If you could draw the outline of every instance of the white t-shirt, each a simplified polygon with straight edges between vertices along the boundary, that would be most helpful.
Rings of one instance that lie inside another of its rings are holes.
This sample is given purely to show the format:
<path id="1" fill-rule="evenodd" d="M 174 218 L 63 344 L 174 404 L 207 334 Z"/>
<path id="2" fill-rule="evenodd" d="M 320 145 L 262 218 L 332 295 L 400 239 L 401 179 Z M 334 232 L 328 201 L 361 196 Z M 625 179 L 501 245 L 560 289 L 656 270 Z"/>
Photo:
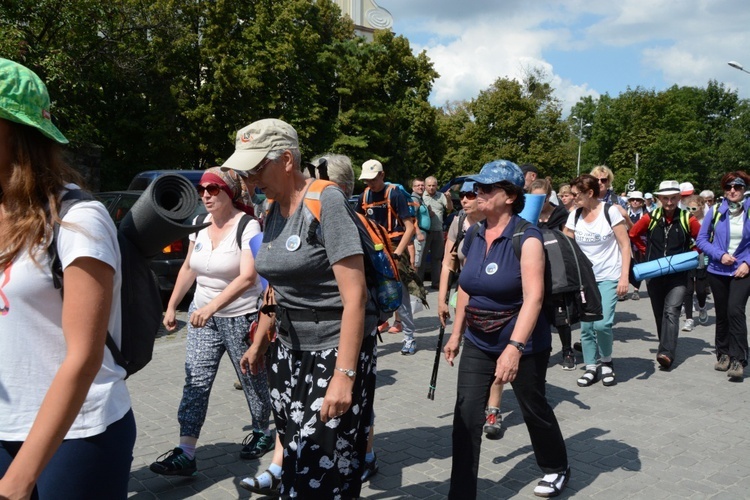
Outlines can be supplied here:
<path id="1" fill-rule="evenodd" d="M 570 211 L 565 227 L 575 232 L 575 240 L 592 263 L 595 276 L 597 282 L 609 280 L 619 281 L 622 268 L 622 257 L 618 243 L 612 228 L 606 219 L 603 205 L 597 218 L 591 223 L 585 221 L 583 215 L 579 219 L 576 227 L 575 220 L 576 210 Z M 617 206 L 611 204 L 609 211 L 612 226 L 625 221 Z"/>
<path id="2" fill-rule="evenodd" d="M 241 215 L 237 215 L 231 228 L 228 228 L 224 237 L 214 250 L 206 228 L 189 236 L 190 240 L 195 243 L 190 260 L 190 268 L 197 273 L 196 288 L 194 296 L 194 302 L 198 308 L 203 307 L 220 294 L 240 273 L 241 251 L 237 244 L 236 224 L 240 221 Z M 257 311 L 257 298 L 262 291 L 260 280 L 256 279 L 255 283 L 238 298 L 216 313 L 216 317 L 235 317 Z M 259 223 L 256 219 L 251 219 L 244 229 L 241 240 L 242 248 L 249 251 L 249 241 L 261 231 Z M 211 221 L 210 213 L 203 222 Z"/>
<path id="3" fill-rule="evenodd" d="M 60 290 L 54 288 L 47 249 L 36 248 L 39 265 L 33 262 L 27 252 L 19 254 L 9 267 L 0 273 L 0 300 L 2 304 L 0 314 L 0 440 L 24 441 L 36 417 L 43 399 L 66 354 L 66 344 L 62 330 L 62 299 Z M 79 257 L 90 257 L 102 261 L 115 269 L 112 304 L 107 329 L 119 346 L 121 337 L 120 256 L 115 227 L 109 215 L 99 202 L 87 201 L 74 204 L 63 220 L 76 226 L 71 228 L 60 227 L 57 243 L 59 256 L 64 269 Z M 65 438 L 76 439 L 98 435 L 105 431 L 107 426 L 121 419 L 132 406 L 124 379 L 127 372 L 115 362 L 109 350 L 105 346 L 103 363 L 91 386 L 81 409 Z"/>

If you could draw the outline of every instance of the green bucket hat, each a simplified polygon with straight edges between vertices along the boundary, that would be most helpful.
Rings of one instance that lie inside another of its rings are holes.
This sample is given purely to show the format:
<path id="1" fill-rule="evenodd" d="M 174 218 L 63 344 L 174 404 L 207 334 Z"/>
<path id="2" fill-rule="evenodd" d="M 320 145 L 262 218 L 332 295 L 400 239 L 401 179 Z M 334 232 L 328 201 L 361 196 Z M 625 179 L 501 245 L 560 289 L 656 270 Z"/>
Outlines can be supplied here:
<path id="1" fill-rule="evenodd" d="M 61 144 L 68 144 L 68 140 L 51 122 L 49 94 L 45 85 L 42 81 L 34 72 L 22 65 L 7 59 L 0 58 L 0 118 L 36 128 L 47 137 Z"/>

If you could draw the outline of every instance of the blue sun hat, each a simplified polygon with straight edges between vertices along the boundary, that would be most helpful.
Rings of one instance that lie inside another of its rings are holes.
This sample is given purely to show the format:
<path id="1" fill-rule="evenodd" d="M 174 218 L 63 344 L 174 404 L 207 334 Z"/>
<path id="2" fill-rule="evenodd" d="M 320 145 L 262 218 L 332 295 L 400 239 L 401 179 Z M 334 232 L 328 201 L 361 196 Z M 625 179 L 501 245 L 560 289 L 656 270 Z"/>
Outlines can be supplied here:
<path id="1" fill-rule="evenodd" d="M 467 177 L 467 180 L 480 184 L 490 185 L 505 181 L 509 182 L 519 187 L 524 187 L 525 182 L 525 178 L 523 173 L 519 166 L 512 162 L 507 160 L 495 160 L 485 164 L 482 168 L 479 174 Z"/>
<path id="2" fill-rule="evenodd" d="M 475 183 L 473 181 L 467 180 L 465 181 L 464 181 L 459 190 L 459 193 L 473 192 Z"/>
<path id="3" fill-rule="evenodd" d="M 0 118 L 35 128 L 47 137 L 61 144 L 67 144 L 68 140 L 51 121 L 49 94 L 45 85 L 35 73 L 26 67 L 8 59 L 0 58 Z"/>

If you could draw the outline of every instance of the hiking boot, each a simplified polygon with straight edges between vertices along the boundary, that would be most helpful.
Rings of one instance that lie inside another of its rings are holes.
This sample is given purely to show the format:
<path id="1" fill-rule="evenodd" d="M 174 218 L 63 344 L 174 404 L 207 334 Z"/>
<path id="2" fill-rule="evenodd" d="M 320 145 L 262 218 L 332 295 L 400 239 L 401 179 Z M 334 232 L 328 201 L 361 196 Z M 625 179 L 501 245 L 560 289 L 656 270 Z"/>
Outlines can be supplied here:
<path id="1" fill-rule="evenodd" d="M 682 331 L 685 332 L 691 332 L 694 328 L 694 320 L 692 319 L 686 319 L 683 328 L 682 326 Z"/>
<path id="2" fill-rule="evenodd" d="M 197 472 L 197 466 L 195 458 L 189 459 L 181 448 L 177 447 L 159 456 L 156 461 L 149 465 L 149 469 L 155 473 L 168 476 L 194 476 Z"/>
<path id="3" fill-rule="evenodd" d="M 378 333 L 382 333 L 387 332 L 390 326 L 388 321 L 387 320 L 382 323 L 378 325 Z"/>
<path id="4" fill-rule="evenodd" d="M 401 354 L 404 355 L 411 355 L 415 354 L 416 348 L 416 341 L 413 339 L 409 340 L 404 340 L 404 344 L 401 350 Z"/>
<path id="5" fill-rule="evenodd" d="M 577 365 L 576 360 L 573 349 L 567 349 L 563 351 L 562 370 L 574 370 Z"/>
<path id="6" fill-rule="evenodd" d="M 637 290 L 633 292 L 631 296 L 631 300 L 639 300 L 640 298 L 639 291 Z"/>
<path id="7" fill-rule="evenodd" d="M 500 439 L 503 435 L 503 428 L 502 417 L 500 413 L 500 409 L 495 407 L 488 407 L 486 410 L 486 420 L 483 427 L 483 431 L 488 439 Z"/>
<path id="8" fill-rule="evenodd" d="M 721 354 L 715 364 L 714 369 L 717 371 L 728 371 L 730 364 L 730 357 L 726 354 Z"/>
<path id="9" fill-rule="evenodd" d="M 699 308 L 699 320 L 700 324 L 704 325 L 707 324 L 708 320 L 708 316 L 706 307 L 704 306 L 703 308 Z"/>
<path id="10" fill-rule="evenodd" d="M 403 331 L 401 322 L 399 321 L 395 321 L 392 327 L 391 327 L 386 331 L 389 333 L 393 334 L 400 333 Z"/>
<path id="11" fill-rule="evenodd" d="M 259 458 L 275 448 L 275 437 L 273 432 L 268 435 L 261 431 L 254 430 L 246 436 L 242 443 L 243 447 L 240 453 L 240 459 L 254 459 Z"/>
<path id="12" fill-rule="evenodd" d="M 742 380 L 744 376 L 744 369 L 743 365 L 740 361 L 735 359 L 736 360 L 731 360 L 729 368 L 727 372 L 727 376 L 731 379 L 738 380 Z"/>
<path id="13" fill-rule="evenodd" d="M 367 481 L 378 472 L 379 466 L 378 468 L 377 457 L 372 460 L 374 461 L 369 462 L 365 460 L 364 469 L 363 473 L 361 477 L 361 481 L 363 482 Z"/>

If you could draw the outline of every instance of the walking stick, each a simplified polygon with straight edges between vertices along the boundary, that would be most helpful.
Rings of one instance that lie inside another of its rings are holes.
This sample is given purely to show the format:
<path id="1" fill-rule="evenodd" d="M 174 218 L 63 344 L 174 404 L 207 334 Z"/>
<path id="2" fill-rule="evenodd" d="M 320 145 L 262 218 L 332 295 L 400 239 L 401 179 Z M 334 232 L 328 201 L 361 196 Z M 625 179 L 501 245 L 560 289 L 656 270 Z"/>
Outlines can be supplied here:
<path id="1" fill-rule="evenodd" d="M 429 400 L 434 400 L 434 395 L 436 387 L 438 373 L 443 344 L 443 342 L 445 331 L 445 327 L 442 323 L 439 331 L 433 368 L 427 396 Z M 450 295 L 450 291 L 456 278 L 456 273 L 451 272 L 449 280 L 449 284 L 445 302 L 448 304 Z"/>

